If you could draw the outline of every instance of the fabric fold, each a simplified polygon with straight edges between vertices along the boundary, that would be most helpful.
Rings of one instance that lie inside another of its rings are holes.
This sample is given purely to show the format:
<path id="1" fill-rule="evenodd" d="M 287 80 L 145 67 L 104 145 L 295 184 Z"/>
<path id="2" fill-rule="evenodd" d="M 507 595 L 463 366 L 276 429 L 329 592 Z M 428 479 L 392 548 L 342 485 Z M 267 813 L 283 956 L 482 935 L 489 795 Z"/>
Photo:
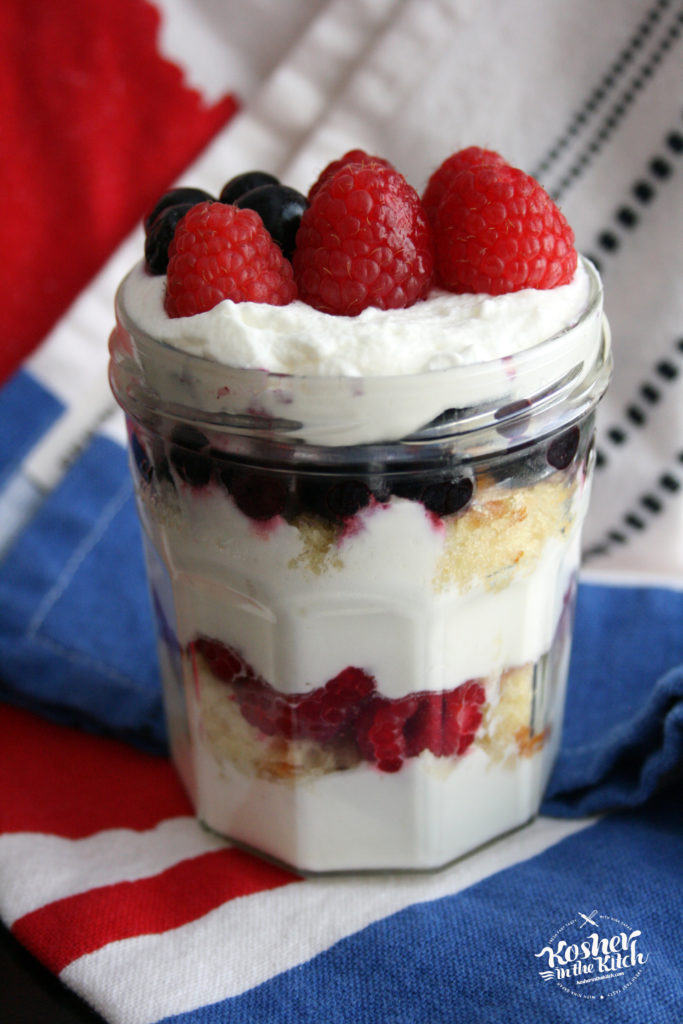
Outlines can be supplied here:
<path id="1" fill-rule="evenodd" d="M 134 506 L 132 484 L 124 450 L 113 441 L 98 435 L 78 458 L 56 490 L 46 498 L 29 526 L 21 533 L 0 566 L 0 649 L 2 661 L 0 695 L 16 704 L 40 711 L 55 719 L 124 738 L 139 745 L 161 751 L 165 750 L 165 736 L 154 645 L 154 630 L 145 577 L 139 526 Z"/>
<path id="2" fill-rule="evenodd" d="M 564 816 L 595 813 L 643 804 L 658 788 L 683 771 L 683 592 L 669 588 L 610 586 L 584 583 L 579 592 L 563 740 L 542 812 Z"/>
<path id="3" fill-rule="evenodd" d="M 683 777 L 683 665 L 670 671 L 658 680 L 647 702 L 628 720 L 607 729 L 604 737 L 587 746 L 562 750 L 542 808 L 543 813 L 566 817 L 640 806 L 661 788 Z"/>

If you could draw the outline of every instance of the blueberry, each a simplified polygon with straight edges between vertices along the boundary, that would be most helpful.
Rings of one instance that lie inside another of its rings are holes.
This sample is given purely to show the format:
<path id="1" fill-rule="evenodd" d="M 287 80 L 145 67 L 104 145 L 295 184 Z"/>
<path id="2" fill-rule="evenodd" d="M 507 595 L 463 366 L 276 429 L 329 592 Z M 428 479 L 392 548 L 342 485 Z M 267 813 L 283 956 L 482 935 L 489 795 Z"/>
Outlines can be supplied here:
<path id="1" fill-rule="evenodd" d="M 247 208 L 253 210 L 259 214 L 266 228 L 275 242 L 279 245 L 285 257 L 290 260 L 294 254 L 296 236 L 303 214 L 309 204 L 305 196 L 293 189 L 279 184 L 270 184 L 255 188 L 239 197 L 234 204 L 241 209 Z"/>
<path id="2" fill-rule="evenodd" d="M 208 447 L 209 443 L 208 439 L 204 433 L 190 424 L 178 424 L 173 429 L 171 435 L 171 439 L 173 443 L 198 451 Z"/>
<path id="3" fill-rule="evenodd" d="M 212 471 L 212 462 L 208 449 L 208 440 L 202 432 L 191 426 L 180 425 L 174 428 L 171 437 L 170 462 L 177 473 L 184 482 L 194 487 L 202 487 L 207 485 L 211 477 Z"/>
<path id="4" fill-rule="evenodd" d="M 266 172 L 256 170 L 242 173 L 229 180 L 224 186 L 219 197 L 220 201 L 227 204 L 233 204 L 240 197 L 248 192 L 265 185 L 279 185 L 279 179 Z"/>
<path id="5" fill-rule="evenodd" d="M 172 486 L 174 482 L 169 461 L 166 454 L 166 450 L 163 442 L 159 437 L 154 437 L 152 441 L 151 450 L 152 461 L 154 474 L 156 475 L 157 481 L 169 482 Z"/>
<path id="6" fill-rule="evenodd" d="M 250 472 L 236 472 L 222 471 L 221 480 L 227 487 L 237 507 L 248 517 L 257 521 L 266 521 L 284 512 L 288 495 L 288 487 L 285 479 L 264 473 Z"/>
<path id="7" fill-rule="evenodd" d="M 298 512 L 313 514 L 328 522 L 339 523 L 354 515 L 369 504 L 373 496 L 370 486 L 362 479 L 344 477 L 331 480 L 324 478 L 305 477 L 300 479 L 297 488 Z"/>
<path id="8" fill-rule="evenodd" d="M 502 455 L 486 461 L 484 465 L 484 473 L 498 482 L 510 487 L 530 486 L 547 476 L 551 471 L 546 459 L 546 453 L 542 445 L 534 442 L 530 442 L 514 448 Z"/>
<path id="9" fill-rule="evenodd" d="M 419 502 L 421 499 L 424 488 L 424 483 L 419 479 L 409 477 L 404 479 L 399 479 L 392 483 L 391 488 L 391 493 L 398 497 Z"/>
<path id="10" fill-rule="evenodd" d="M 419 501 L 428 510 L 438 516 L 450 516 L 464 508 L 470 501 L 474 492 L 474 484 L 470 476 L 458 476 L 434 479 L 415 477 L 396 481 L 390 490 L 399 498 L 407 498 L 411 501 Z"/>
<path id="11" fill-rule="evenodd" d="M 369 504 L 372 495 L 368 486 L 361 480 L 348 479 L 339 481 L 329 486 L 326 491 L 325 500 L 328 511 L 334 518 L 344 519 L 355 514 Z"/>
<path id="12" fill-rule="evenodd" d="M 547 455 L 547 460 L 550 465 L 559 470 L 566 469 L 572 461 L 578 449 L 580 437 L 580 430 L 578 426 L 574 426 L 552 441 L 548 448 Z"/>
<path id="13" fill-rule="evenodd" d="M 204 190 L 191 187 L 178 187 L 167 192 L 159 199 L 152 210 L 145 219 L 144 224 L 146 234 L 148 234 L 159 214 L 169 207 L 185 204 L 195 205 L 205 201 L 214 201 L 214 197 Z"/>
<path id="14" fill-rule="evenodd" d="M 498 421 L 503 421 L 496 428 L 500 434 L 511 438 L 522 437 L 528 428 L 529 422 L 528 416 L 521 415 L 530 408 L 531 404 L 530 400 L 526 399 L 522 399 L 511 403 L 496 411 L 493 418 Z"/>
<path id="15" fill-rule="evenodd" d="M 447 516 L 459 511 L 465 507 L 471 500 L 474 488 L 472 479 L 466 477 L 453 480 L 446 480 L 429 484 L 424 488 L 421 501 L 427 509 L 439 516 Z"/>
<path id="16" fill-rule="evenodd" d="M 156 218 L 147 235 L 144 248 L 146 265 L 152 274 L 159 275 L 166 273 L 168 265 L 168 250 L 175 233 L 176 227 L 179 221 L 195 204 L 191 203 L 182 203 L 164 209 Z"/>

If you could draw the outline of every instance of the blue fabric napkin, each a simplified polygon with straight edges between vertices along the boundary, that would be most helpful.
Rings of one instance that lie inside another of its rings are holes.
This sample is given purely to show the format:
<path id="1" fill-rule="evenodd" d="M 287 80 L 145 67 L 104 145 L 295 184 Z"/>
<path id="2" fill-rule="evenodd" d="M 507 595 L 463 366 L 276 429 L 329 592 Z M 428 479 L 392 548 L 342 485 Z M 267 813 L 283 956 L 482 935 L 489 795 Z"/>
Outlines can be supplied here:
<path id="1" fill-rule="evenodd" d="M 0 561 L 0 698 L 43 713 L 55 720 L 118 736 L 147 749 L 165 752 L 166 741 L 154 643 L 154 628 L 146 583 L 139 528 L 125 449 L 112 440 L 96 434 Z M 31 441 L 16 427 L 29 421 L 35 426 L 34 441 L 62 410 L 52 396 L 22 370 L 0 393 L 0 434 L 11 439 L 4 456 L 5 484 L 16 471 Z"/>
<path id="2" fill-rule="evenodd" d="M 561 816 L 581 815 L 642 804 L 663 783 L 680 775 L 683 768 L 683 592 L 669 588 L 611 586 L 582 583 L 579 588 L 565 722 L 561 749 L 542 809 L 544 813 Z"/>
<path id="3" fill-rule="evenodd" d="M 116 442 L 96 435 L 15 541 L 0 565 L 0 697 L 66 722 L 114 735 L 151 750 L 165 752 L 166 742 L 151 615 L 140 538 L 126 453 Z M 674 589 L 612 586 L 583 583 L 580 587 L 562 749 L 542 811 L 551 815 L 572 816 L 641 804 L 678 771 L 683 763 L 683 592 Z M 24 371 L 0 395 L 0 430 L 13 439 L 4 467 L 6 478 L 29 441 L 17 429 L 19 405 L 30 401 L 35 432 L 52 422 L 60 407 Z"/>

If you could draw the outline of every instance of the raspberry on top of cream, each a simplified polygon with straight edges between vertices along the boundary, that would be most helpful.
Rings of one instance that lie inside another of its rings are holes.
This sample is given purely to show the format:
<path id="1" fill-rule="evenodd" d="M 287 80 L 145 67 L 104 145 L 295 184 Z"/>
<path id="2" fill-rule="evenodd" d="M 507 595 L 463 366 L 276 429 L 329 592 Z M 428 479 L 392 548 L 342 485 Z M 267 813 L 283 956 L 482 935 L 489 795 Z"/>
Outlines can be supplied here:
<path id="1" fill-rule="evenodd" d="M 536 181 L 492 151 L 472 146 L 450 155 L 432 174 L 421 197 L 387 160 L 354 149 L 326 166 L 305 197 L 264 172 L 246 172 L 227 181 L 216 201 L 202 190 L 180 188 L 163 195 L 146 220 L 145 262 L 133 270 L 123 285 L 122 304 L 142 331 L 184 353 L 229 367 L 297 377 L 382 377 L 411 376 L 514 357 L 580 322 L 595 298 L 595 276 L 575 252 L 573 232 L 555 203 Z M 572 340 L 574 365 L 588 355 Z M 470 400 L 480 401 L 485 388 L 475 386 Z M 562 358 L 559 374 L 571 369 Z M 499 378 L 493 382 L 495 396 L 500 392 Z M 421 413 L 408 429 L 419 426 Z"/>
<path id="2" fill-rule="evenodd" d="M 246 172 L 226 182 L 217 201 L 201 189 L 175 188 L 161 197 L 145 221 L 145 260 L 151 274 L 166 274 L 165 309 L 171 317 L 191 316 L 207 311 L 224 299 L 284 306 L 298 297 L 319 311 L 338 316 L 356 317 L 366 309 L 407 309 L 426 297 L 435 285 L 456 293 L 500 295 L 529 288 L 546 290 L 571 283 L 577 264 L 573 231 L 555 203 L 538 182 L 493 152 L 472 146 L 451 155 L 432 174 L 422 197 L 387 160 L 354 149 L 325 167 L 306 197 L 265 172 Z"/>

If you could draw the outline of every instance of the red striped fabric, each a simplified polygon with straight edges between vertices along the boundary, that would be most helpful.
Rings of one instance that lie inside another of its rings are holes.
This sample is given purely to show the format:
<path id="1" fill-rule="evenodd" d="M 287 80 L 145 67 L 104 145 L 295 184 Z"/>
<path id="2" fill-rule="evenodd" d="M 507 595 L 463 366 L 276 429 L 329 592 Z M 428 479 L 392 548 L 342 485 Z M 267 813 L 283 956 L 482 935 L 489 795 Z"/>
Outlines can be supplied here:
<path id="1" fill-rule="evenodd" d="M 40 4 L 40 17 L 31 2 L 0 3 L 0 74 L 2 158 L 0 162 L 0 194 L 5 200 L 0 226 L 0 338 L 0 381 L 38 344 L 83 287 L 171 181 L 177 177 L 235 112 L 238 102 L 230 95 L 211 105 L 185 83 L 181 70 L 157 52 L 160 12 L 146 0 L 63 0 Z"/>
<path id="2" fill-rule="evenodd" d="M 297 876 L 278 866 L 262 861 L 239 849 L 228 848 L 212 851 L 184 861 L 152 877 L 95 888 L 48 904 L 18 919 L 12 927 L 12 933 L 46 966 L 57 974 L 73 961 L 114 941 L 147 934 L 158 934 L 194 921 L 229 900 L 278 887 L 298 880 Z"/>
<path id="3" fill-rule="evenodd" d="M 90 835 L 100 830 L 118 828 L 147 829 L 170 817 L 192 814 L 190 804 L 168 759 L 139 752 L 118 741 L 91 735 L 46 721 L 19 709 L 0 704 L 0 832 L 41 832 L 74 839 Z"/>

